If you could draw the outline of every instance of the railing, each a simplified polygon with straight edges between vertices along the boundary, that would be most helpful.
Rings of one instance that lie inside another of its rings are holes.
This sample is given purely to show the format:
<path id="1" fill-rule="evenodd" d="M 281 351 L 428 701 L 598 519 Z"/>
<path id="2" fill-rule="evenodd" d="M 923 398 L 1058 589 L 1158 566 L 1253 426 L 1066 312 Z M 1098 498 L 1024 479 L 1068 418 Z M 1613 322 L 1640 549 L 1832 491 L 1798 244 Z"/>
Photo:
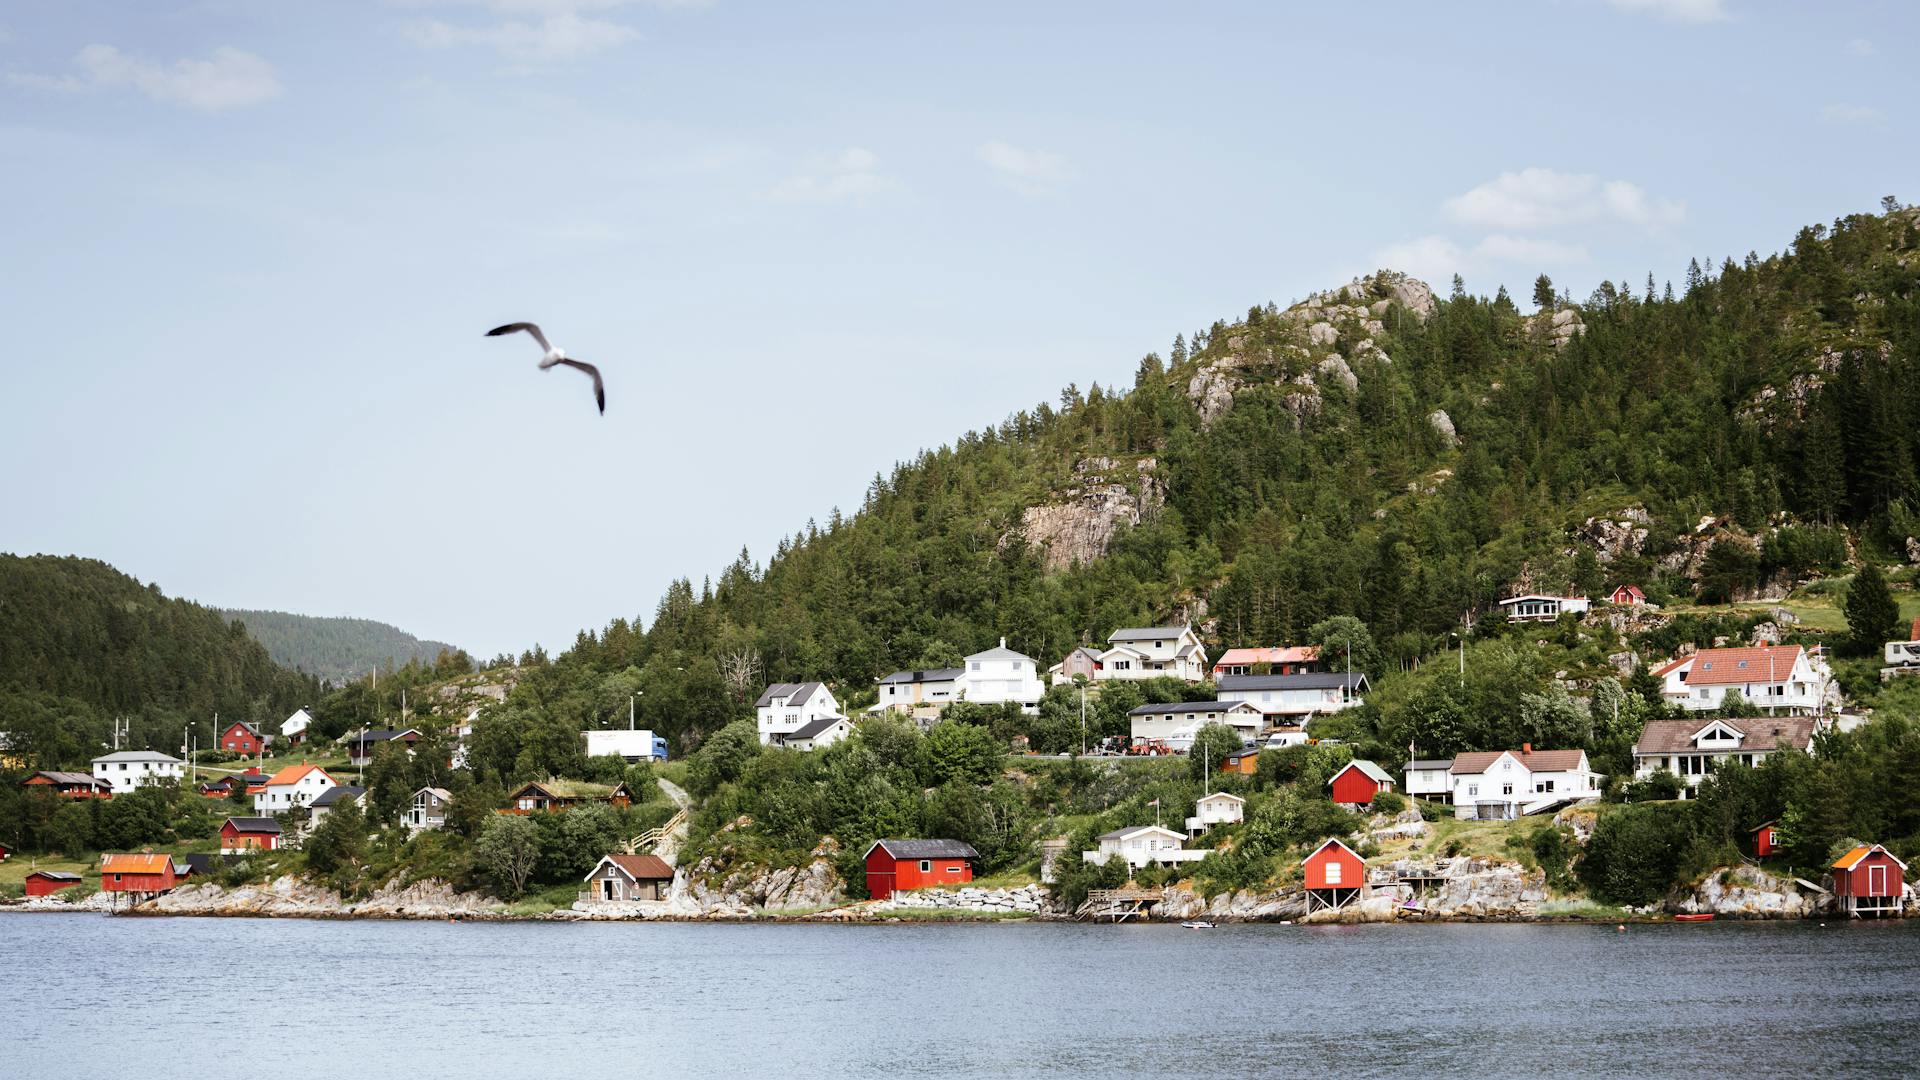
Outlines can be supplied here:
<path id="1" fill-rule="evenodd" d="M 688 818 L 687 810 L 682 808 L 663 825 L 649 830 L 627 841 L 628 854 L 637 853 L 641 848 L 656 846 L 672 833 L 685 824 Z"/>

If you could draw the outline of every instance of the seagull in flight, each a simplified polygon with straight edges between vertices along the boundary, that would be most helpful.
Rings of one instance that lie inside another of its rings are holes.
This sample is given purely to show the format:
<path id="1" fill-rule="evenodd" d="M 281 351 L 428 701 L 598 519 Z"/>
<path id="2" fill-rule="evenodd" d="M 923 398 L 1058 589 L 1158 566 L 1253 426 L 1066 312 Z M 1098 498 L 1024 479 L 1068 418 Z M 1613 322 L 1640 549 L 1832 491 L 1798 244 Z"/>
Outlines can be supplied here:
<path id="1" fill-rule="evenodd" d="M 602 416 L 605 410 L 605 395 L 603 381 L 599 370 L 593 365 L 567 357 L 564 350 L 551 344 L 538 325 L 530 322 L 516 322 L 497 327 L 487 332 L 486 336 L 501 336 L 523 331 L 531 335 L 545 352 L 538 365 L 543 372 L 557 365 L 565 365 L 581 371 L 592 378 L 596 403 Z"/>

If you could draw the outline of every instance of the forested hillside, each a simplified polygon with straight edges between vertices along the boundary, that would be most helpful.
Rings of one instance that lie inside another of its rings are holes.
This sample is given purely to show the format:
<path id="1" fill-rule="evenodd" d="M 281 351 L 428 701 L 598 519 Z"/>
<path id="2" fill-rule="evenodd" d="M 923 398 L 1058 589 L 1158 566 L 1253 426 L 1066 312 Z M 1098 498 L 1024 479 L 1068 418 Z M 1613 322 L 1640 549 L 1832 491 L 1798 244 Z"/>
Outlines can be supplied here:
<path id="1" fill-rule="evenodd" d="M 1887 200 L 1882 210 L 1803 229 L 1784 253 L 1694 261 L 1675 281 L 1605 282 L 1577 304 L 1542 277 L 1529 299 L 1475 296 L 1456 278 L 1446 296 L 1386 271 L 1284 310 L 1268 305 L 1184 336 L 1138 363 L 1129 385 L 1076 387 L 875 477 L 859 510 L 804 524 L 763 561 L 744 551 L 712 580 L 674 583 L 646 627 L 620 620 L 556 659 L 534 658 L 504 716 L 566 730 L 639 689 L 642 720 L 678 739 L 711 731 L 743 710 L 764 679 L 825 679 L 855 708 L 888 670 L 943 663 L 1000 638 L 1049 664 L 1079 641 L 1127 624 L 1191 618 L 1214 648 L 1295 641 L 1328 616 L 1358 615 L 1378 644 L 1375 675 L 1412 666 L 1515 587 L 1588 590 L 1634 580 L 1657 598 L 1740 596 L 1868 559 L 1902 561 L 1920 526 L 1920 292 L 1920 214 Z M 1531 661 L 1516 686 L 1540 690 L 1552 674 Z"/>
<path id="2" fill-rule="evenodd" d="M 226 609 L 221 612 L 227 619 L 243 623 L 251 636 L 262 644 L 277 663 L 337 684 L 368 674 L 377 665 L 383 670 L 415 660 L 431 665 L 442 652 L 460 652 L 456 647 L 443 642 L 419 639 L 393 626 L 372 620 L 346 617 L 319 617 L 272 611 Z"/>
<path id="3" fill-rule="evenodd" d="M 208 746 L 215 713 L 230 719 L 274 721 L 319 696 L 318 682 L 277 666 L 263 647 L 213 609 L 165 596 L 156 585 L 144 585 L 100 561 L 73 557 L 0 555 L 0 732 L 6 732 L 10 750 L 35 768 L 82 768 L 109 741 L 115 716 L 129 720 L 130 734 L 121 747 L 177 752 L 185 724 L 197 720 Z"/>

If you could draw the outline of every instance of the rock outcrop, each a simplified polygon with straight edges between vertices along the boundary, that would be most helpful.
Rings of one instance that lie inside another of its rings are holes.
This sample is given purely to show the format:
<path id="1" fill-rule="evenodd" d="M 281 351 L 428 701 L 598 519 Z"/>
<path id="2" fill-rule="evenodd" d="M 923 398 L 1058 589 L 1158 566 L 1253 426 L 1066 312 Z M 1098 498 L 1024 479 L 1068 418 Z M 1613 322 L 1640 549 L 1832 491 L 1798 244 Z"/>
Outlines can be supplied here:
<path id="1" fill-rule="evenodd" d="M 1633 506 L 1609 515 L 1590 517 L 1576 530 L 1576 538 L 1593 548 L 1597 561 L 1604 566 L 1624 557 L 1638 556 L 1644 553 L 1650 530 L 1650 516 L 1643 507 Z"/>
<path id="2" fill-rule="evenodd" d="M 1578 311 L 1573 308 L 1563 308 L 1550 314 L 1543 311 L 1527 318 L 1525 325 L 1528 332 L 1543 337 L 1552 348 L 1563 348 L 1575 337 L 1584 333 L 1584 323 Z"/>
<path id="3" fill-rule="evenodd" d="M 674 912 L 693 916 L 750 915 L 757 911 L 780 912 L 810 911 L 839 905 L 845 902 L 845 884 L 832 860 L 839 852 L 839 843 L 827 837 L 814 850 L 810 861 L 803 866 L 775 867 L 735 864 L 732 845 L 724 846 L 719 854 L 703 857 L 674 882 Z"/>
<path id="4" fill-rule="evenodd" d="M 1087 564 L 1104 554 L 1121 525 L 1136 525 L 1164 503 L 1165 491 L 1157 475 L 1157 461 L 1151 457 L 1130 464 L 1101 457 L 1084 459 L 1075 466 L 1076 484 L 1060 492 L 1055 500 L 1026 508 L 1016 532 L 1029 544 L 1041 549 L 1049 572 Z"/>
<path id="5" fill-rule="evenodd" d="M 954 889 L 934 888 L 898 893 L 886 900 L 872 902 L 864 906 L 864 912 L 877 915 L 898 910 L 954 912 L 972 912 L 1002 915 L 1036 915 L 1058 913 L 1059 909 L 1045 888 L 1031 884 L 1022 887 L 989 889 L 965 887 Z"/>
<path id="6" fill-rule="evenodd" d="M 1832 903 L 1832 895 L 1808 890 L 1791 879 L 1778 877 L 1756 867 L 1741 865 L 1715 871 L 1690 890 L 1680 890 L 1669 897 L 1664 906 L 1667 912 L 1677 914 L 1710 913 L 1720 917 L 1751 919 L 1779 919 L 1808 917 L 1828 910 Z"/>
<path id="7" fill-rule="evenodd" d="M 447 882 L 433 879 L 407 884 L 392 883 L 363 900 L 351 902 L 330 889 L 303 878 L 284 876 L 261 883 L 229 888 L 210 883 L 183 886 L 132 909 L 138 914 L 328 918 L 380 918 L 413 919 L 484 918 L 500 914 L 506 906 L 500 901 L 480 894 L 455 892 Z"/>
<path id="8" fill-rule="evenodd" d="M 1457 432 L 1451 416 L 1443 409 L 1433 411 L 1428 417 L 1428 423 L 1441 437 L 1447 447 L 1451 447 L 1457 444 Z"/>

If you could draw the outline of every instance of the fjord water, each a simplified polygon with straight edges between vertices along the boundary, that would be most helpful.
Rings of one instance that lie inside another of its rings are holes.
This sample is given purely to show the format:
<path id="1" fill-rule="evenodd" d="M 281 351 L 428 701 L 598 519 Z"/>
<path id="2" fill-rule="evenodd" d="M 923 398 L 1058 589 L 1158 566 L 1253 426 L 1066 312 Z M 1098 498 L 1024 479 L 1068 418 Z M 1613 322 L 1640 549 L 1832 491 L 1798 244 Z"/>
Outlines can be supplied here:
<path id="1" fill-rule="evenodd" d="M 978 925 L 468 924 L 0 915 L 9 974 L 0 987 L 5 1036 L 0 1073 L 24 1078 L 124 1062 L 146 1078 L 252 1075 L 371 1078 L 610 1076 L 838 1077 L 1613 1076 L 1900 1076 L 1920 1055 L 1920 924 L 1717 924 L 1684 926 L 1436 925 L 1362 927 Z"/>

